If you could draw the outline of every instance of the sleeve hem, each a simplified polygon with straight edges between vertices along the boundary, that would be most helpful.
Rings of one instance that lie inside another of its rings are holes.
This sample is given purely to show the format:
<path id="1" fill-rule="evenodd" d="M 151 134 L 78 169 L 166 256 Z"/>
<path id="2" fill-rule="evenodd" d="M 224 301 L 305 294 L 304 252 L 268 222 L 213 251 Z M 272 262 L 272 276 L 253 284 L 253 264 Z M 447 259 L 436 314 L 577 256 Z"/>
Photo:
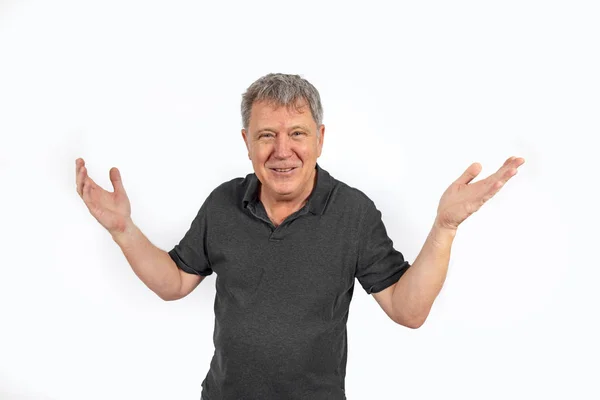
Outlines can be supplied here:
<path id="1" fill-rule="evenodd" d="M 398 271 L 388 278 L 382 281 L 377 283 L 366 289 L 367 294 L 371 295 L 371 294 L 380 292 L 397 282 L 410 266 L 409 262 L 405 261 L 401 266 Z"/>
<path id="2" fill-rule="evenodd" d="M 173 261 L 174 261 L 178 268 L 187 273 L 197 275 L 203 276 L 207 276 L 212 274 L 212 271 L 201 273 L 188 266 L 184 261 L 180 258 L 175 249 L 173 249 L 167 253 L 169 254 L 169 255 Z"/>

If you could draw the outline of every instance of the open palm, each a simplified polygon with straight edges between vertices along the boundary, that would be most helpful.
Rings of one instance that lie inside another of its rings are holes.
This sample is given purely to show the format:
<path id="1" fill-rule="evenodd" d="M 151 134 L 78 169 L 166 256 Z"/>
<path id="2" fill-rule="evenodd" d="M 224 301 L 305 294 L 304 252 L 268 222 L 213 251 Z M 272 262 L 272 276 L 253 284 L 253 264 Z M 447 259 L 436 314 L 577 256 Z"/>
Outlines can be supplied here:
<path id="1" fill-rule="evenodd" d="M 456 229 L 467 218 L 477 210 L 500 190 L 508 180 L 516 174 L 518 167 L 522 165 L 525 161 L 523 158 L 509 157 L 499 170 L 485 179 L 474 183 L 470 183 L 482 170 L 481 164 L 477 163 L 471 164 L 463 174 L 454 182 L 449 186 L 442 196 L 438 207 L 437 224 L 442 227 L 450 229 Z"/>
<path id="2" fill-rule="evenodd" d="M 117 168 L 111 168 L 109 172 L 110 179 L 115 192 L 108 192 L 98 185 L 87 175 L 87 171 L 84 160 L 80 158 L 76 160 L 76 174 L 77 192 L 83 200 L 93 217 L 105 228 L 112 234 L 123 232 L 126 228 L 131 216 L 131 209 L 129 199 L 123 186 L 120 174 Z"/>

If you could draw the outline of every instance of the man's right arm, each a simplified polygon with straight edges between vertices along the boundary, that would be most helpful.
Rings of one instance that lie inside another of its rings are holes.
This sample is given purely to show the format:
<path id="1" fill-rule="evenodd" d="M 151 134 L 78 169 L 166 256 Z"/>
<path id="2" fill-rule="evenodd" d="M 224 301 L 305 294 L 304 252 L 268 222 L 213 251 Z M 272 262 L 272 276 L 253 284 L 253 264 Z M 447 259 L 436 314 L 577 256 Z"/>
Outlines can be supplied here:
<path id="1" fill-rule="evenodd" d="M 114 241 L 118 244 L 136 275 L 143 281 L 145 285 L 162 299 L 166 301 L 180 299 L 186 296 L 198 286 L 205 277 L 200 275 L 189 274 L 179 269 L 168 253 L 153 245 L 135 224 L 131 221 L 124 231 L 112 235 Z"/>

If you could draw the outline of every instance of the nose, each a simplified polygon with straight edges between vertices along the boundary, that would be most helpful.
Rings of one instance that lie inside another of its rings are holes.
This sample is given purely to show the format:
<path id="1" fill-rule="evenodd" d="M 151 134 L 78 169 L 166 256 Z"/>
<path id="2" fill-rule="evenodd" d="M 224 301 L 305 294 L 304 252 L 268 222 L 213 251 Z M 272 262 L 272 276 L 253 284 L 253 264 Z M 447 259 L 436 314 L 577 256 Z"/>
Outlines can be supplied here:
<path id="1" fill-rule="evenodd" d="M 292 153 L 291 145 L 292 145 L 290 137 L 287 135 L 277 135 L 275 142 L 274 153 L 275 158 L 284 159 L 291 157 L 293 152 Z"/>

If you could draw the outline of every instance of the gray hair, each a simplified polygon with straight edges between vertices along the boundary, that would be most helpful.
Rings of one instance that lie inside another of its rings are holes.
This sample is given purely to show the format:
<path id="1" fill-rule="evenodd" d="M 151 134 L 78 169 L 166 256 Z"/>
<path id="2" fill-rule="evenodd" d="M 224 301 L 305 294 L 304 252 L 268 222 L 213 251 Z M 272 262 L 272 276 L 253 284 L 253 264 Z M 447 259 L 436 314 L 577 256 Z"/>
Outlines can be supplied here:
<path id="1" fill-rule="evenodd" d="M 260 78 L 250 85 L 242 96 L 241 110 L 243 127 L 247 130 L 249 125 L 252 106 L 254 102 L 265 101 L 276 106 L 285 106 L 289 108 L 293 107 L 297 110 L 300 101 L 305 100 L 308 104 L 317 128 L 322 124 L 323 112 L 319 93 L 315 87 L 305 79 L 298 75 L 275 73 L 270 73 Z"/>

